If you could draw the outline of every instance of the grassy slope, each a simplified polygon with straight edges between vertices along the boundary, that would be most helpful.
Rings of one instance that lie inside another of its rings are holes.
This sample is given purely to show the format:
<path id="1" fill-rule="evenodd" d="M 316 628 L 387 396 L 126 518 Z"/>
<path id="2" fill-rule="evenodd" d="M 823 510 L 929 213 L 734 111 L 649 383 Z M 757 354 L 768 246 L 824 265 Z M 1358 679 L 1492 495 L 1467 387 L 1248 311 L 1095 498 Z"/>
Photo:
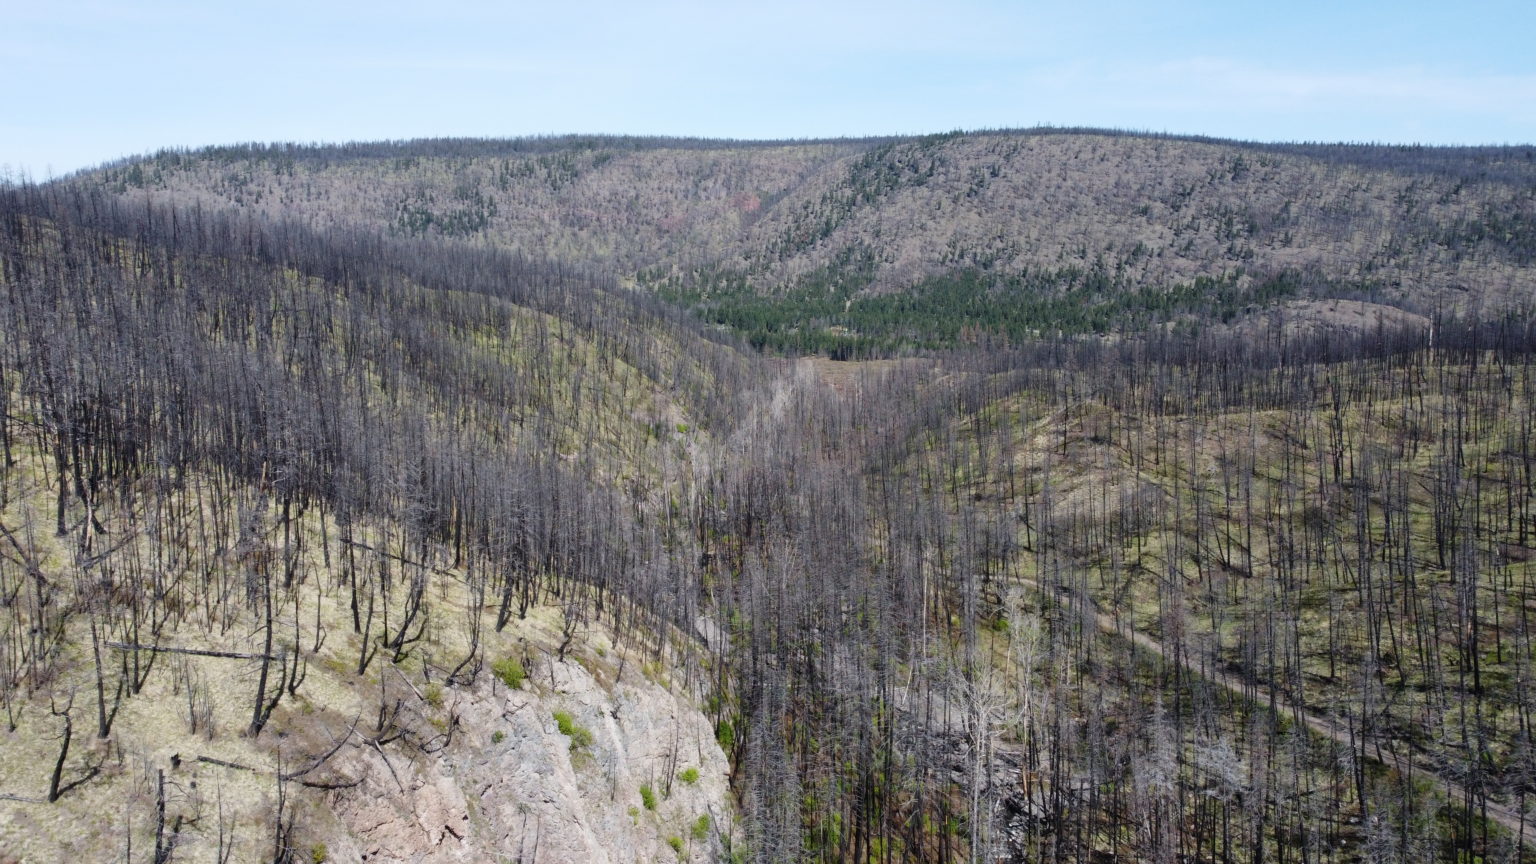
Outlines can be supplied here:
<path id="1" fill-rule="evenodd" d="M 1029 390 L 953 420 L 947 448 L 933 435 L 904 470 L 926 487 L 1018 528 L 1013 540 L 1031 551 L 994 589 L 1001 644 L 1017 641 L 1008 627 L 1060 612 L 1070 592 L 1083 591 L 1100 611 L 1170 646 L 1181 639 L 1195 667 L 1226 670 L 1249 683 L 1261 704 L 1269 687 L 1337 722 L 1365 714 L 1373 737 L 1460 778 L 1468 735 L 1489 769 L 1520 774 L 1527 754 L 1520 713 L 1535 654 L 1523 626 L 1536 577 L 1529 536 L 1502 514 L 1529 498 L 1516 442 L 1531 407 L 1532 367 L 1488 359 L 1430 370 L 1416 363 L 1356 362 L 1315 369 L 1321 385 L 1310 400 L 1282 409 L 1170 407 L 1165 414 L 1091 400 L 1064 409 Z M 1485 518 L 1453 527 L 1462 554 L 1442 562 L 1435 538 L 1434 491 L 1446 476 L 1459 479 L 1458 516 L 1468 519 L 1477 507 Z M 1459 406 L 1472 434 L 1458 458 L 1445 449 Z M 1220 725 L 1240 741 L 1251 706 L 1228 704 Z M 1138 710 L 1105 669 L 1108 698 L 1117 718 Z M 997 648 L 998 673 L 1012 682 L 1022 674 L 1011 655 Z M 1167 673 L 1144 657 L 1150 679 L 1168 687 Z M 1287 547 L 1302 554 L 1298 565 L 1278 567 Z M 1477 615 L 1477 643 L 1467 640 L 1469 615 Z M 1382 608 L 1371 628 L 1366 603 Z M 1335 449 L 1341 455 L 1339 476 L 1332 474 Z M 1202 784 L 1195 750 L 1193 784 Z"/>

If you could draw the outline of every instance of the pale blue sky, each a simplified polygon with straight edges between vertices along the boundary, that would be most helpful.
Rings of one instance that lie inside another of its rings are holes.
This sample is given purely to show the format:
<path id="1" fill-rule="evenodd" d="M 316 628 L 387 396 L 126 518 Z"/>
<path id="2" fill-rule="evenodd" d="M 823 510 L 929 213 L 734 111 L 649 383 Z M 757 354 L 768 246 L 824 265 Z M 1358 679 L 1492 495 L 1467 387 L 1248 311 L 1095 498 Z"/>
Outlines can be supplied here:
<path id="1" fill-rule="evenodd" d="M 1044 124 L 1102 126 L 1266 140 L 1335 140 L 1442 143 L 1536 143 L 1536 4 L 1529 2 L 1168 2 L 812 2 L 788 0 L 746 5 L 718 2 L 341 2 L 277 0 L 237 5 L 213 0 L 0 0 L 0 53 L 7 84 L 0 108 L 0 168 L 41 178 L 162 147 L 257 141 L 343 141 L 445 136 L 507 136 L 571 132 L 786 138 L 931 132 Z"/>

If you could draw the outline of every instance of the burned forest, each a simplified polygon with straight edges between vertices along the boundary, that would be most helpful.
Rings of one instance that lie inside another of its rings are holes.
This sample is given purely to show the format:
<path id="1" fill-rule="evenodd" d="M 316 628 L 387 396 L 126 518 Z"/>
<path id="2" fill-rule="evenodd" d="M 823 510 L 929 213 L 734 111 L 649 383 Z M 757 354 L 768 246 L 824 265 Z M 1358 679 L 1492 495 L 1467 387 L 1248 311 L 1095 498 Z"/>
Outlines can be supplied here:
<path id="1" fill-rule="evenodd" d="M 0 861 L 868 861 L 1449 862 L 1536 861 L 1536 163 L 1530 149 L 1258 144 L 1086 130 L 1018 130 L 908 138 L 759 142 L 593 137 L 225 147 L 163 152 L 0 193 Z"/>

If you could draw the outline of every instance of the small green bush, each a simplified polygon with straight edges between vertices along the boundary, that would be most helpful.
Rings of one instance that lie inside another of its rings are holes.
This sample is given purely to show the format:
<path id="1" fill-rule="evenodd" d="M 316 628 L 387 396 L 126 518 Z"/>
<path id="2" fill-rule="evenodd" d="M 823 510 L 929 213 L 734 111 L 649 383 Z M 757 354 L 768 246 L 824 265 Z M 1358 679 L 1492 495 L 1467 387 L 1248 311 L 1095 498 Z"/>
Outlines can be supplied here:
<path id="1" fill-rule="evenodd" d="M 570 750 L 576 750 L 586 748 L 592 745 L 594 739 L 590 730 L 575 721 L 569 713 L 562 711 L 554 711 L 553 717 L 561 734 L 571 738 Z"/>
<path id="2" fill-rule="evenodd" d="M 443 690 L 441 686 L 434 683 L 427 686 L 423 694 L 424 699 L 428 705 L 435 709 L 441 709 L 443 705 Z"/>
<path id="3" fill-rule="evenodd" d="M 520 689 L 526 677 L 526 673 L 520 661 L 511 657 L 506 657 L 493 663 L 491 668 L 494 675 L 498 678 L 510 689 Z"/>
<path id="4" fill-rule="evenodd" d="M 697 841 L 703 841 L 708 837 L 711 826 L 711 820 L 709 815 L 706 813 L 700 815 L 696 821 L 691 825 L 690 830 L 693 839 Z"/>
<path id="5" fill-rule="evenodd" d="M 506 736 L 504 731 L 500 730 L 497 730 L 492 733 L 491 739 L 493 744 L 499 744 L 503 742 Z"/>
<path id="6" fill-rule="evenodd" d="M 642 803 L 646 810 L 655 811 L 657 804 L 657 800 L 655 792 L 649 784 L 640 786 L 639 792 L 641 797 Z"/>
<path id="7" fill-rule="evenodd" d="M 684 783 L 690 785 L 695 784 L 698 780 L 700 775 L 697 768 L 690 767 L 681 771 L 678 775 L 678 779 Z"/>
<path id="8" fill-rule="evenodd" d="M 682 838 L 674 835 L 667 838 L 668 844 L 680 858 L 683 856 L 684 844 Z"/>
<path id="9" fill-rule="evenodd" d="M 328 848 L 324 842 L 316 842 L 311 848 L 310 853 L 310 857 L 312 864 L 325 864 L 328 860 Z"/>
<path id="10" fill-rule="evenodd" d="M 716 735 L 717 741 L 723 750 L 729 752 L 733 747 L 735 740 L 735 731 L 732 723 L 728 720 L 722 719 L 718 725 L 716 731 Z"/>

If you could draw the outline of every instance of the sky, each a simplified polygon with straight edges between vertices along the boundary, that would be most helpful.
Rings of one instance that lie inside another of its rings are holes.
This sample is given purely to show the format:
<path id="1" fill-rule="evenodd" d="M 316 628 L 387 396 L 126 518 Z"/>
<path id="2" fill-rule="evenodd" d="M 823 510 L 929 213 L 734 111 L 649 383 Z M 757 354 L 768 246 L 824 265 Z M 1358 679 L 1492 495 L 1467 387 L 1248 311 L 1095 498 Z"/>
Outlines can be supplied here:
<path id="1" fill-rule="evenodd" d="M 0 0 L 0 62 L 7 84 L 0 107 L 0 177 L 45 179 L 111 160 L 167 148 L 263 141 L 332 142 L 405 138 L 600 133 L 775 139 L 919 133 L 1041 125 L 1106 127 L 1257 140 L 1469 144 L 1536 143 L 1536 3 L 1333 0 L 1326 2 L 1032 2 L 1028 0 L 689 2 L 469 2 L 462 0 L 230 3 L 223 0 Z"/>

